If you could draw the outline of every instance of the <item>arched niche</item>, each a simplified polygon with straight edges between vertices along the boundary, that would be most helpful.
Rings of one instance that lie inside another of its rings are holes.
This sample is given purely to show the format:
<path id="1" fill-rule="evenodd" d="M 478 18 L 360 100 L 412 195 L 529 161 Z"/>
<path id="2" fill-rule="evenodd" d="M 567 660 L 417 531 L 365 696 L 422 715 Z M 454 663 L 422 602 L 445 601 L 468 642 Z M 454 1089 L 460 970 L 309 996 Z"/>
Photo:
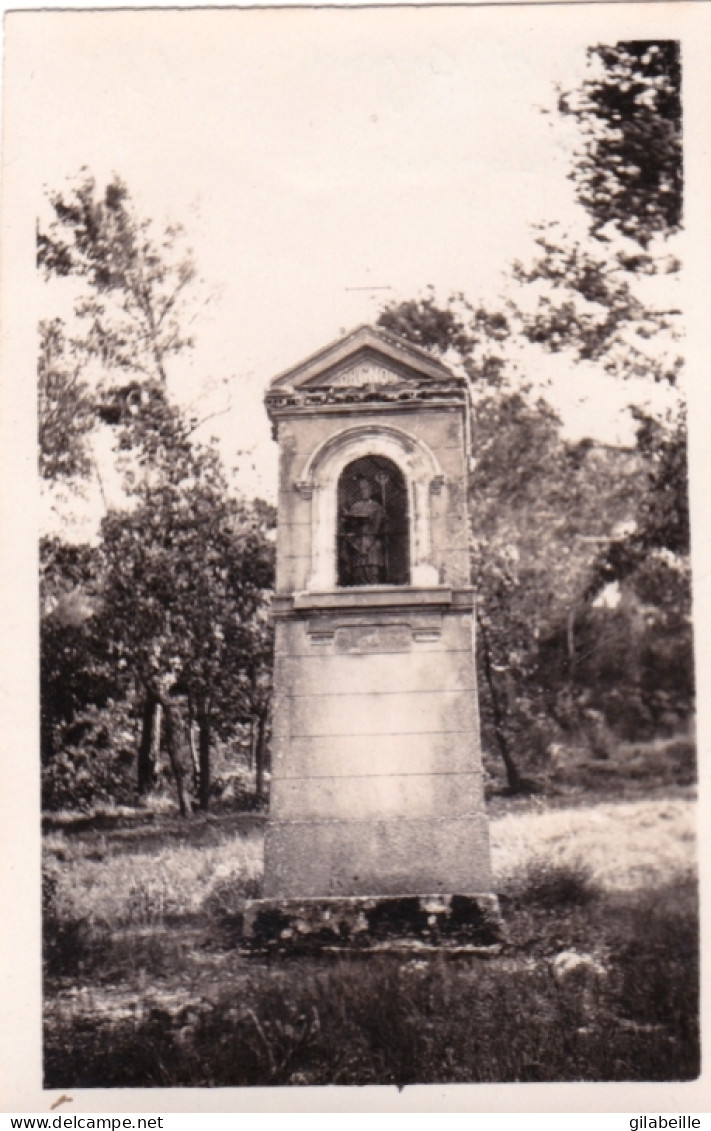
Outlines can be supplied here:
<path id="1" fill-rule="evenodd" d="M 438 572 L 432 560 L 431 521 L 431 495 L 440 491 L 445 479 L 433 452 L 422 440 L 393 427 L 369 424 L 352 427 L 329 437 L 309 457 L 295 486 L 302 496 L 311 501 L 311 569 L 307 589 L 312 592 L 329 591 L 338 586 L 339 517 L 338 489 L 343 471 L 360 459 L 379 457 L 394 465 L 401 477 L 406 497 L 407 531 L 407 552 L 409 583 L 414 586 L 431 586 L 440 584 Z"/>
<path id="2" fill-rule="evenodd" d="M 408 492 L 404 475 L 392 460 L 384 456 L 371 454 L 357 458 L 346 466 L 339 476 L 337 492 L 337 586 L 343 588 L 366 585 L 408 585 L 410 581 Z"/>

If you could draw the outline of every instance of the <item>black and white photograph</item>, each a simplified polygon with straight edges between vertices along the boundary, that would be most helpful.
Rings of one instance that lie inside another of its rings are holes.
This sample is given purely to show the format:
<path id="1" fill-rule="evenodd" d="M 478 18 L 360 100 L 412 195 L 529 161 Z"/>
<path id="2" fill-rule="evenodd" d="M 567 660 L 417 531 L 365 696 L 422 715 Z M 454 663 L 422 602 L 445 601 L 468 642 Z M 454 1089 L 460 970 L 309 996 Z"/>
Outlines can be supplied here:
<path id="1" fill-rule="evenodd" d="M 701 274 L 711 217 L 703 192 L 711 87 L 703 62 L 711 28 L 708 4 L 675 3 L 14 11 L 5 15 L 2 284 L 5 745 L 3 750 L 5 971 L 16 970 L 7 1103 L 21 1111 L 61 1098 L 70 1110 L 121 1110 L 122 1089 L 139 1090 L 146 1111 L 199 1088 L 205 1110 L 241 1110 L 266 1088 L 284 1097 L 345 1089 L 342 1110 L 362 1110 L 368 1084 L 405 1101 L 415 1085 L 457 1086 L 462 1111 L 487 1111 L 484 1084 L 544 1111 L 556 1092 L 527 1085 L 572 1085 L 564 1110 L 622 1110 L 622 1084 L 662 1110 L 702 1110 L 698 786 L 704 759 L 703 689 L 710 667 L 702 617 L 711 611 L 708 558 L 703 569 L 704 477 L 711 414 L 698 328 L 709 305 Z"/>

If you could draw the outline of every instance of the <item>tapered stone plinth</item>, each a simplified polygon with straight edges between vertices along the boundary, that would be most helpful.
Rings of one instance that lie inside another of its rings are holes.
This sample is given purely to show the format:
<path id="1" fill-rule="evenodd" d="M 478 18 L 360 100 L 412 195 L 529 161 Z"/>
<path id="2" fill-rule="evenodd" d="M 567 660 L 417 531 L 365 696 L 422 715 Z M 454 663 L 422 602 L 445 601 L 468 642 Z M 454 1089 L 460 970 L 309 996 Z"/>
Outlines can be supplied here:
<path id="1" fill-rule="evenodd" d="M 497 934 L 498 911 L 491 891 L 488 828 L 483 795 L 474 640 L 474 593 L 469 586 L 467 498 L 468 404 L 465 385 L 435 360 L 379 331 L 361 329 L 273 382 L 267 400 L 281 455 L 278 536 L 271 807 L 266 836 L 263 900 L 248 905 L 244 929 L 254 941 L 370 946 L 388 936 L 433 944 L 444 939 L 488 945 Z"/>

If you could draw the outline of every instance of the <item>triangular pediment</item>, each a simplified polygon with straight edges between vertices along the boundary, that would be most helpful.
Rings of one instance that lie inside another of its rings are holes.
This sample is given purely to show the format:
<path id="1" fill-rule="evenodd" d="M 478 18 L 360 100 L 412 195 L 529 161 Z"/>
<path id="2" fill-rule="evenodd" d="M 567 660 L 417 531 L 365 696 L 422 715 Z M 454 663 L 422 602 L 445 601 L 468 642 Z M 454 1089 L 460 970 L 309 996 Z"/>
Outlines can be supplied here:
<path id="1" fill-rule="evenodd" d="M 332 388 L 365 388 L 451 381 L 454 375 L 441 363 L 422 350 L 378 328 L 362 326 L 280 375 L 271 382 L 270 392 Z"/>
<path id="2" fill-rule="evenodd" d="M 295 387 L 303 389 L 332 388 L 361 388 L 381 386 L 400 386 L 433 378 L 429 373 L 422 373 L 421 369 L 409 365 L 402 359 L 394 359 L 382 351 L 367 347 L 350 354 L 344 359 L 317 370 L 295 383 Z"/>

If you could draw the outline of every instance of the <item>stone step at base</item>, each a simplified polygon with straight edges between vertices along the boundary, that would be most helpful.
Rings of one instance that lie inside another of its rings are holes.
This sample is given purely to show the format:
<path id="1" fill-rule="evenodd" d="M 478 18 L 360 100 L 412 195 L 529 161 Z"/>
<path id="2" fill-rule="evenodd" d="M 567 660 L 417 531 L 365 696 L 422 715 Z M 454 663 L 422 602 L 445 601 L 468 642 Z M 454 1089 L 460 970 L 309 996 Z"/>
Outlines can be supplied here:
<path id="1" fill-rule="evenodd" d="M 497 897 L 493 893 L 459 894 L 402 895 L 258 900 L 250 901 L 245 907 L 243 936 L 246 947 L 259 952 L 358 951 L 414 954 L 422 950 L 479 953 L 498 947 L 506 939 Z"/>

